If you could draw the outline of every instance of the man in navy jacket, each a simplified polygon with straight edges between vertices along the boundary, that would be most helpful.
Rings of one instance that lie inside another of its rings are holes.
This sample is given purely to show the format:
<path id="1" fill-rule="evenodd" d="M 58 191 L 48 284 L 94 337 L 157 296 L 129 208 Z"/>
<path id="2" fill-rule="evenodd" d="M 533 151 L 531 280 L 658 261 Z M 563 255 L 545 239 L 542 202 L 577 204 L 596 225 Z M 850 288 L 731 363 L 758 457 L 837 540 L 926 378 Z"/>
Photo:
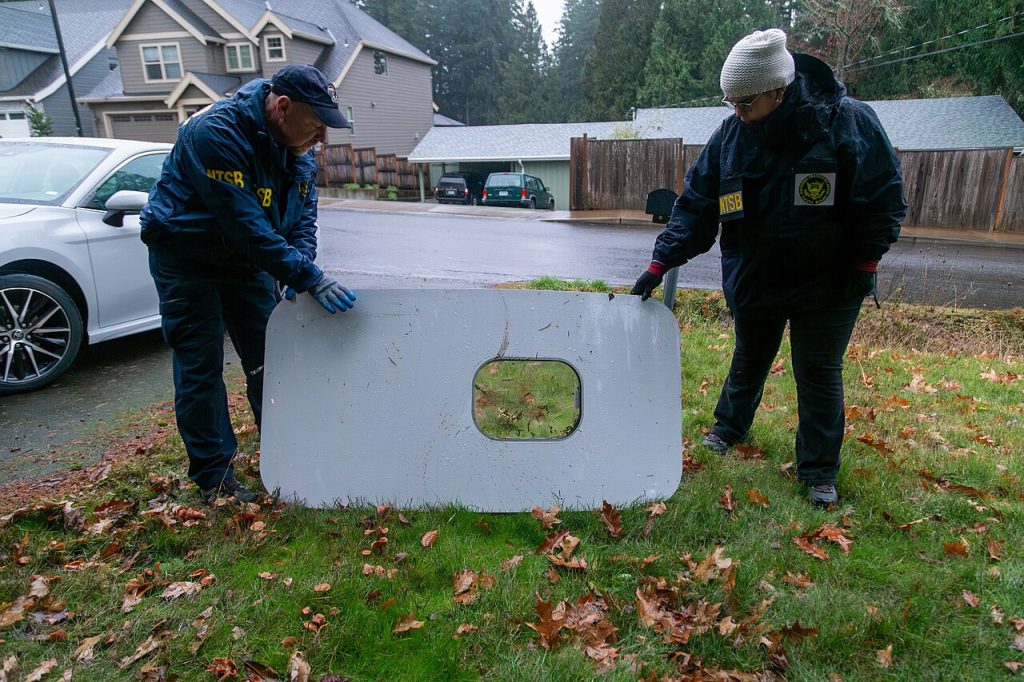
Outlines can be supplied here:
<path id="1" fill-rule="evenodd" d="M 149 246 L 150 268 L 158 291 L 164 338 L 172 349 L 177 424 L 189 457 L 189 474 L 208 503 L 221 495 L 252 502 L 257 495 L 237 482 L 230 464 L 238 447 L 230 420 L 223 376 L 223 339 L 226 330 L 241 360 L 247 383 L 247 394 L 258 428 L 261 423 L 264 352 L 267 321 L 277 301 L 275 279 L 288 287 L 288 296 L 307 291 L 330 313 L 353 307 L 356 296 L 315 265 L 317 207 L 315 145 L 326 141 L 326 129 L 350 126 L 338 109 L 336 90 L 318 70 L 306 64 L 282 68 L 270 80 L 258 79 L 243 86 L 231 99 L 220 101 L 193 115 L 180 126 L 175 144 L 141 214 L 141 238 Z"/>
<path id="2" fill-rule="evenodd" d="M 783 31 L 772 29 L 749 34 L 733 47 L 720 74 L 725 104 L 735 111 L 712 136 L 685 178 L 684 192 L 676 202 L 669 223 L 657 239 L 650 265 L 631 291 L 646 299 L 659 284 L 665 271 L 711 249 L 721 224 L 723 291 L 735 321 L 736 345 L 731 366 L 715 411 L 716 423 L 702 444 L 719 454 L 746 438 L 761 398 L 764 384 L 788 322 L 798 397 L 799 424 L 795 441 L 798 479 L 806 483 L 813 504 L 830 507 L 839 501 L 836 487 L 844 429 L 842 360 L 864 298 L 874 293 L 878 262 L 897 239 L 906 210 L 899 161 L 873 110 L 850 97 L 827 65 L 813 57 L 789 53 Z"/>

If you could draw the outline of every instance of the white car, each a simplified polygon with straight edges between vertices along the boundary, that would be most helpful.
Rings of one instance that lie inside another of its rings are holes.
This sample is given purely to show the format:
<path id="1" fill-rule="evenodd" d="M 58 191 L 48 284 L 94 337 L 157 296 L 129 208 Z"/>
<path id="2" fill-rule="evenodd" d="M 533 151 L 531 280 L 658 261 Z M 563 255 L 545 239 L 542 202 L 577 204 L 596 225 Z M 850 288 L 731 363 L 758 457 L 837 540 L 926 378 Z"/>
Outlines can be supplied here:
<path id="1" fill-rule="evenodd" d="M 170 149 L 170 144 L 91 138 L 27 138 L 0 140 L 0 395 L 32 390 L 53 382 L 70 367 L 83 343 L 92 344 L 160 327 L 157 292 L 149 271 L 147 249 L 139 239 L 139 213 Z"/>

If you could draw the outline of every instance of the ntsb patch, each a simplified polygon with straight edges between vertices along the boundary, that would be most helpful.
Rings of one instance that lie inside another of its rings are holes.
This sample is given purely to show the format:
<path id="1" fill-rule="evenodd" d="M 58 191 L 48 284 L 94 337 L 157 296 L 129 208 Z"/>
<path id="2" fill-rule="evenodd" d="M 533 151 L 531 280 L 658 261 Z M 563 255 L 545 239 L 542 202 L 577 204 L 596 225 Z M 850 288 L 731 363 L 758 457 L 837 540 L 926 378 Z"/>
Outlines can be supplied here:
<path id="1" fill-rule="evenodd" d="M 742 192 L 737 191 L 720 196 L 719 201 L 719 214 L 720 220 L 729 220 L 739 218 L 743 216 L 743 207 Z"/>
<path id="2" fill-rule="evenodd" d="M 795 185 L 794 206 L 834 206 L 834 190 L 836 179 L 836 172 L 828 173 L 807 173 L 795 175 Z"/>

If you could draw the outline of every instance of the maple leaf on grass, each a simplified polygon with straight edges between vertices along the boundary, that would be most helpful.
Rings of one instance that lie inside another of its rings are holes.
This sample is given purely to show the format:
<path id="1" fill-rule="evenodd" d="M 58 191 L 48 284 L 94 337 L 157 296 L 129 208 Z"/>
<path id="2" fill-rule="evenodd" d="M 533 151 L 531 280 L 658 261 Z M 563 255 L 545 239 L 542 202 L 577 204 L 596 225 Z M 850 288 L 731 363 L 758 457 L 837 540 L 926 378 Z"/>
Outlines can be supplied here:
<path id="1" fill-rule="evenodd" d="M 536 548 L 535 553 L 538 554 L 549 554 L 555 547 L 559 545 L 564 537 L 571 533 L 567 530 L 562 530 L 548 535 L 542 543 Z"/>
<path id="2" fill-rule="evenodd" d="M 551 602 L 545 602 L 537 594 L 535 607 L 538 618 L 538 623 L 526 623 L 526 625 L 538 633 L 541 646 L 548 651 L 560 641 L 559 631 L 564 627 L 564 618 L 554 618 L 553 613 L 553 607 Z"/>
<path id="3" fill-rule="evenodd" d="M 219 682 L 231 678 L 236 678 L 238 674 L 237 666 L 232 659 L 221 657 L 217 657 L 212 659 L 206 670 L 216 678 Z"/>
<path id="4" fill-rule="evenodd" d="M 540 507 L 534 507 L 531 511 L 531 516 L 539 521 L 542 529 L 549 530 L 555 525 L 562 524 L 561 520 L 556 517 L 561 508 L 557 505 L 553 505 L 550 509 L 546 510 Z"/>
<path id="5" fill-rule="evenodd" d="M 883 668 L 887 669 L 892 668 L 893 664 L 892 651 L 893 647 L 890 643 L 885 649 L 876 650 L 876 655 L 879 665 Z"/>
<path id="6" fill-rule="evenodd" d="M 610 536 L 614 538 L 619 538 L 622 532 L 621 519 L 621 515 L 617 509 L 605 500 L 602 505 L 599 515 L 607 530 Z"/>
<path id="7" fill-rule="evenodd" d="M 420 543 L 422 547 L 427 548 L 432 547 L 436 541 L 439 533 L 439 529 L 434 529 L 424 534 L 421 538 Z"/>
<path id="8" fill-rule="evenodd" d="M 828 559 L 828 554 L 824 549 L 813 544 L 806 538 L 802 537 L 793 537 L 792 540 L 798 547 L 806 553 L 814 557 L 823 561 Z"/>
<path id="9" fill-rule="evenodd" d="M 722 495 L 719 498 L 719 503 L 722 508 L 728 512 L 733 512 L 734 508 L 733 491 L 730 485 L 727 484 Z"/>

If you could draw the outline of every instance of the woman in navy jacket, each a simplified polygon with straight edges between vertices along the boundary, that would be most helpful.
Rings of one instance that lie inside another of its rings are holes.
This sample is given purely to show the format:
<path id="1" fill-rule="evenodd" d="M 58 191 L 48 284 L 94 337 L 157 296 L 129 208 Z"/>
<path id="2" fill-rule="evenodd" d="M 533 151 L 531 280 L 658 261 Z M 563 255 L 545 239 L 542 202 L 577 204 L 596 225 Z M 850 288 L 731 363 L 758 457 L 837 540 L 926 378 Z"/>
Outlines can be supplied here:
<path id="1" fill-rule="evenodd" d="M 835 486 L 844 431 L 842 360 L 864 298 L 875 293 L 877 263 L 897 238 L 906 211 L 899 162 L 874 112 L 864 103 L 850 99 L 827 65 L 811 56 L 789 53 L 784 32 L 774 29 L 749 34 L 734 46 L 721 71 L 723 102 L 734 110 L 713 135 L 688 173 L 668 225 L 657 239 L 651 263 L 631 292 L 648 298 L 667 270 L 711 249 L 721 224 L 723 291 L 735 319 L 736 349 L 715 412 L 716 423 L 702 444 L 721 454 L 746 437 L 787 322 L 790 327 L 793 367 L 798 393 L 799 424 L 796 436 L 797 477 L 809 486 L 812 503 L 828 506 L 839 501 Z"/>

